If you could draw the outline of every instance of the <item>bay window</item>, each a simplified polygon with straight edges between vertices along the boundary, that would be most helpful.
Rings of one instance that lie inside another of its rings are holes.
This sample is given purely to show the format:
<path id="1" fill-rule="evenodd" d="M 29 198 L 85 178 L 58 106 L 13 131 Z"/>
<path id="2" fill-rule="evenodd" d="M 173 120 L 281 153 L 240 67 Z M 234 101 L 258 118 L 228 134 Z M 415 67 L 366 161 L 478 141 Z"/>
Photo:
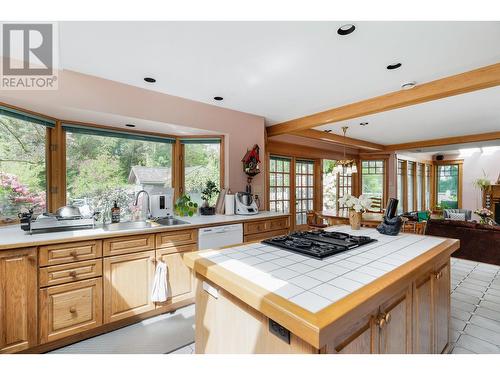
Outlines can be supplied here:
<path id="1" fill-rule="evenodd" d="M 5 223 L 16 221 L 19 212 L 32 209 L 36 215 L 45 212 L 47 207 L 47 154 L 46 145 L 48 141 L 50 128 L 56 126 L 53 121 L 6 107 L 0 106 L 0 222 Z"/>
<path id="2" fill-rule="evenodd" d="M 172 188 L 172 149 L 173 139 L 158 137 L 72 125 L 63 125 L 66 135 L 66 196 L 67 203 L 80 207 L 82 213 L 100 211 L 109 219 L 109 212 L 115 200 L 121 209 L 121 220 L 138 220 L 139 208 L 133 205 L 136 193 L 141 190 L 145 190 L 150 194 L 165 194 L 168 188 Z"/>
<path id="3" fill-rule="evenodd" d="M 221 138 L 207 139 L 209 138 L 201 139 L 187 138 L 180 141 L 182 146 L 183 154 L 182 160 L 183 162 L 183 177 L 182 193 L 188 194 L 192 200 L 200 205 L 202 202 L 201 194 L 208 181 L 213 181 L 220 191 L 221 185 Z M 209 203 L 214 204 L 217 197 L 213 197 L 214 201 Z"/>

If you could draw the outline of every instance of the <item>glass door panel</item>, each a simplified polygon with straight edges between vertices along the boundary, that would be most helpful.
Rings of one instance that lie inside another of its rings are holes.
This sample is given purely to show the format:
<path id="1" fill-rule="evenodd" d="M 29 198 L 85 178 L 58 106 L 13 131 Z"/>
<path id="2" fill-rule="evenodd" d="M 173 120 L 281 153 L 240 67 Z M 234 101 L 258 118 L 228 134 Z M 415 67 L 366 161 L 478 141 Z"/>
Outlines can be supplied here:
<path id="1" fill-rule="evenodd" d="M 296 165 L 295 169 L 296 175 L 295 198 L 296 203 L 295 222 L 296 226 L 299 226 L 307 224 L 307 211 L 313 209 L 314 193 L 314 162 L 309 160 L 296 160 Z"/>
<path id="2" fill-rule="evenodd" d="M 281 157 L 271 156 L 270 158 L 269 187 L 270 193 L 269 198 L 270 206 L 270 210 L 273 211 L 288 213 L 290 212 L 290 188 L 291 160 L 286 158 Z"/>

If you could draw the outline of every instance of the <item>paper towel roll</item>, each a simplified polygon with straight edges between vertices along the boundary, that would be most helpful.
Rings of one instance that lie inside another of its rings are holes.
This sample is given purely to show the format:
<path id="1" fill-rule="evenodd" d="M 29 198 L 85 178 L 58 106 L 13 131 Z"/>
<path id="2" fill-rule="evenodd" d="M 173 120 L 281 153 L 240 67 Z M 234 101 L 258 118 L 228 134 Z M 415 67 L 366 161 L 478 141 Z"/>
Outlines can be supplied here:
<path id="1" fill-rule="evenodd" d="M 234 215 L 235 211 L 235 195 L 231 195 L 227 194 L 225 197 L 225 214 L 228 215 Z"/>

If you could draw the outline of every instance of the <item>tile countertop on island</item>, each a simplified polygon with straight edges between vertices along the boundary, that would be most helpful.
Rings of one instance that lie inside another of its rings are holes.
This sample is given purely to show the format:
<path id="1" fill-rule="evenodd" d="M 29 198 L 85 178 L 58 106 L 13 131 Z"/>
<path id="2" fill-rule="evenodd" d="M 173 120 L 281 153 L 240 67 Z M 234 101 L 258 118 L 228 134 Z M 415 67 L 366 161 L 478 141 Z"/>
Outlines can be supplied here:
<path id="1" fill-rule="evenodd" d="M 84 229 L 78 230 L 47 233 L 40 233 L 30 234 L 20 229 L 19 224 L 0 227 L 0 250 L 8 250 L 17 248 L 43 245 L 81 240 L 107 238 L 128 235 L 148 233 L 155 233 L 193 228 L 197 228 L 258 220 L 262 220 L 286 216 L 290 214 L 268 211 L 262 211 L 255 215 L 215 215 L 205 216 L 199 215 L 191 217 L 175 217 L 189 223 L 170 226 L 156 226 L 149 228 L 121 230 L 117 231 L 107 231 L 98 226 L 93 229 Z"/>
<path id="2" fill-rule="evenodd" d="M 402 233 L 397 236 L 380 235 L 375 229 L 368 228 L 354 231 L 348 226 L 327 227 L 327 230 L 369 236 L 378 240 L 365 246 L 343 252 L 320 260 L 260 243 L 252 243 L 220 250 L 207 250 L 185 255 L 184 260 L 186 264 L 204 278 L 227 291 L 272 319 L 285 315 L 295 323 L 307 326 L 315 334 L 338 318 L 366 296 L 374 295 L 434 257 L 442 256 L 447 257 L 458 248 L 458 240 Z"/>

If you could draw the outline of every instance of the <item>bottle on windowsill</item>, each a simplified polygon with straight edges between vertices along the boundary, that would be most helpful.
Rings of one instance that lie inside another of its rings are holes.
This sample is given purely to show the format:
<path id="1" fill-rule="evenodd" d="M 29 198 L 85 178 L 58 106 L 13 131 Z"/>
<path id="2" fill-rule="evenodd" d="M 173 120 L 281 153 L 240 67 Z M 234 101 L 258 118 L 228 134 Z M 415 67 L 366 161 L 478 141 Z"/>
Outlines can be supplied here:
<path id="1" fill-rule="evenodd" d="M 119 223 L 120 221 L 120 214 L 121 210 L 119 206 L 118 208 L 117 201 L 114 201 L 114 207 L 111 208 L 111 222 L 114 223 Z"/>

